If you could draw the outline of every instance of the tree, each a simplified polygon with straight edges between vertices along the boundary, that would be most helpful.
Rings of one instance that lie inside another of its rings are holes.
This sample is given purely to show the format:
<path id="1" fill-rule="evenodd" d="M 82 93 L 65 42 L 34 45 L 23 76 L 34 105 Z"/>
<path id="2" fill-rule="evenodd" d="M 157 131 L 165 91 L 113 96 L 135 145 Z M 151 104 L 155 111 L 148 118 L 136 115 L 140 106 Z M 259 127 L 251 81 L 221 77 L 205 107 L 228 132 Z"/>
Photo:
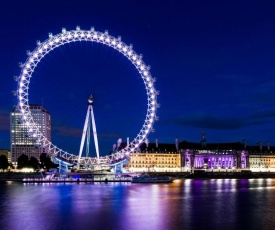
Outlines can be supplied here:
<path id="1" fill-rule="evenodd" d="M 27 155 L 23 154 L 17 159 L 18 167 L 19 169 L 29 166 L 29 159 Z"/>
<path id="2" fill-rule="evenodd" d="M 3 171 L 8 168 L 9 165 L 7 157 L 5 155 L 1 155 L 0 158 L 0 169 L 4 170 Z"/>
<path id="3" fill-rule="evenodd" d="M 37 159 L 38 158 L 36 158 L 32 156 L 29 161 L 30 162 L 28 162 L 30 167 L 34 169 L 38 169 L 38 165 L 39 163 Z"/>
<path id="4" fill-rule="evenodd" d="M 48 172 L 50 168 L 53 167 L 54 167 L 54 165 L 52 161 L 51 160 L 50 156 L 48 154 L 44 153 L 43 152 L 40 156 L 40 160 L 42 168 L 46 168 Z"/>

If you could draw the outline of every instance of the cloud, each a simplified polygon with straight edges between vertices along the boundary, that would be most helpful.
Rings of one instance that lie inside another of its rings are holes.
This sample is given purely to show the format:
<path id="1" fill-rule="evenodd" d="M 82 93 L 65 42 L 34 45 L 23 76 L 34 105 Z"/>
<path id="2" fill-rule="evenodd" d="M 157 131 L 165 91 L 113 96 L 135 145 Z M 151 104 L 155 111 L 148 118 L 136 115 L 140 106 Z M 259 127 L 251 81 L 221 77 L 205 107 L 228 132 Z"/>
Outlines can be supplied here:
<path id="1" fill-rule="evenodd" d="M 274 112 L 266 113 L 265 114 L 261 116 L 260 114 L 254 114 L 247 117 L 236 117 L 226 118 L 216 117 L 212 115 L 208 114 L 191 114 L 187 116 L 179 118 L 173 118 L 162 121 L 159 122 L 162 124 L 171 124 L 184 126 L 187 125 L 197 128 L 201 128 L 219 130 L 235 130 L 250 126 L 266 124 L 270 122 L 269 120 L 262 119 L 260 118 L 264 118 L 275 117 L 275 110 Z"/>
<path id="2" fill-rule="evenodd" d="M 8 112 L 4 111 L 0 111 L 0 130 L 5 131 L 10 131 L 10 114 Z"/>
<path id="3" fill-rule="evenodd" d="M 54 131 L 56 136 L 72 137 L 75 138 L 81 138 L 83 130 L 82 129 L 66 126 L 59 125 L 59 126 L 54 127 L 53 130 Z M 121 137 L 118 134 L 114 133 L 98 133 L 98 137 L 103 138 L 114 138 L 116 139 Z M 93 135 L 92 132 L 91 130 L 91 135 Z"/>
<path id="4" fill-rule="evenodd" d="M 260 119 L 271 118 L 275 118 L 275 109 L 270 109 L 272 110 L 263 110 L 256 113 L 251 114 L 249 117 L 249 118 L 254 119 Z"/>
<path id="5" fill-rule="evenodd" d="M 77 137 L 81 137 L 82 133 L 82 130 L 78 128 L 71 127 L 65 126 L 55 126 L 53 129 L 54 133 L 55 131 L 56 136 L 60 136 Z"/>

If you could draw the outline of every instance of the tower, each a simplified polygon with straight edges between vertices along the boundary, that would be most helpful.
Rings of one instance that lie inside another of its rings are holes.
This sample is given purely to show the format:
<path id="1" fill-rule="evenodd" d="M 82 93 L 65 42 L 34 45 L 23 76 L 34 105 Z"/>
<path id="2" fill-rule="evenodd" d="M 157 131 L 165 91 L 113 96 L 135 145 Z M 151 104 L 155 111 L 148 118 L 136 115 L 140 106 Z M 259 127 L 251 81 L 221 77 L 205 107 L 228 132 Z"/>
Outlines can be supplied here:
<path id="1" fill-rule="evenodd" d="M 88 108 L 84 125 L 82 136 L 79 153 L 79 160 L 78 160 L 80 163 L 80 159 L 82 155 L 85 139 L 86 137 L 86 157 L 90 156 L 89 155 L 90 133 L 90 127 L 92 123 L 92 129 L 94 140 L 97 158 L 97 159 L 99 163 L 99 151 L 97 133 L 96 128 L 94 115 L 93 111 L 93 107 L 94 99 L 92 95 L 88 98 Z"/>
<path id="2" fill-rule="evenodd" d="M 202 130 L 201 135 L 201 145 L 203 148 L 206 147 L 207 144 L 206 139 L 206 135 L 204 130 Z"/>
<path id="3" fill-rule="evenodd" d="M 34 157 L 39 160 L 41 153 L 49 153 L 49 149 L 37 142 L 37 139 L 29 134 L 27 125 L 23 123 L 21 114 L 18 108 L 19 107 L 15 107 L 10 115 L 11 145 L 11 150 L 12 162 L 16 162 L 19 156 L 23 154 L 27 155 L 29 158 Z M 36 123 L 39 128 L 39 130 L 47 139 L 47 140 L 51 141 L 51 120 L 50 115 L 44 107 L 40 105 L 29 105 L 29 108 L 35 123 Z"/>

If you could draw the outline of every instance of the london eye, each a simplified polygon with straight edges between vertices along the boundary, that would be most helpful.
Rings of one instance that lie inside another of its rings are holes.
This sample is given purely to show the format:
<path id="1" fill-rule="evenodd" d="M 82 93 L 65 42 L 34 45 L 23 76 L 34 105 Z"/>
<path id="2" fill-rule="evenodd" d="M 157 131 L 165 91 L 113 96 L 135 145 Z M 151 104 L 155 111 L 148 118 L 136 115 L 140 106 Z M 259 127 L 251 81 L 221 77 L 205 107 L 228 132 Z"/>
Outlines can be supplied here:
<path id="1" fill-rule="evenodd" d="M 48 149 L 50 154 L 54 157 L 58 157 L 66 161 L 76 163 L 76 162 L 80 165 L 105 165 L 103 164 L 109 165 L 114 162 L 118 162 L 128 157 L 130 153 L 135 152 L 142 143 L 146 140 L 148 135 L 153 129 L 153 125 L 156 118 L 156 112 L 158 107 L 157 98 L 158 93 L 154 85 L 155 81 L 150 72 L 150 67 L 146 65 L 142 59 L 142 55 L 138 55 L 133 49 L 132 45 L 128 45 L 123 42 L 120 37 L 114 37 L 109 35 L 108 31 L 102 32 L 96 31 L 93 27 L 89 30 L 84 30 L 77 26 L 76 29 L 68 31 L 64 28 L 63 28 L 61 33 L 54 35 L 50 33 L 48 39 L 42 42 L 38 41 L 37 46 L 33 51 L 27 51 L 28 57 L 24 64 L 20 64 L 21 70 L 20 75 L 16 79 L 18 83 L 16 94 L 18 98 L 18 107 L 22 116 L 22 120 L 27 127 L 29 135 L 37 139 L 37 143 L 38 143 Z M 134 139 L 128 143 L 126 147 L 110 155 L 97 157 L 83 157 L 79 158 L 77 155 L 63 150 L 47 139 L 39 129 L 38 125 L 35 123 L 29 108 L 29 89 L 32 76 L 36 68 L 45 56 L 53 50 L 68 43 L 80 42 L 84 41 L 100 43 L 116 50 L 126 57 L 135 67 L 143 81 L 145 87 L 147 100 L 147 110 L 144 122 L 140 130 Z"/>

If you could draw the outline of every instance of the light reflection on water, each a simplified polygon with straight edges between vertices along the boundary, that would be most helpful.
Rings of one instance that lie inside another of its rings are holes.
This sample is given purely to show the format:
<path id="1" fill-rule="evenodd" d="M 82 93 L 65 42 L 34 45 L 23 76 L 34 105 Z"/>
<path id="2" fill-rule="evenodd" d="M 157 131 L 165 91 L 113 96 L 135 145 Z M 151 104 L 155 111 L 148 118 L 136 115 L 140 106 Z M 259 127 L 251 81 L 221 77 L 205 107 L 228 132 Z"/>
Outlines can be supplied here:
<path id="1" fill-rule="evenodd" d="M 0 184 L 0 229 L 122 229 L 133 229 L 137 230 L 142 229 L 217 229 L 273 229 L 275 225 L 275 183 L 275 179 L 220 179 L 198 180 L 184 179 L 186 180 L 177 180 L 170 184 L 95 183 L 91 184 L 26 184 L 12 183 Z"/>

